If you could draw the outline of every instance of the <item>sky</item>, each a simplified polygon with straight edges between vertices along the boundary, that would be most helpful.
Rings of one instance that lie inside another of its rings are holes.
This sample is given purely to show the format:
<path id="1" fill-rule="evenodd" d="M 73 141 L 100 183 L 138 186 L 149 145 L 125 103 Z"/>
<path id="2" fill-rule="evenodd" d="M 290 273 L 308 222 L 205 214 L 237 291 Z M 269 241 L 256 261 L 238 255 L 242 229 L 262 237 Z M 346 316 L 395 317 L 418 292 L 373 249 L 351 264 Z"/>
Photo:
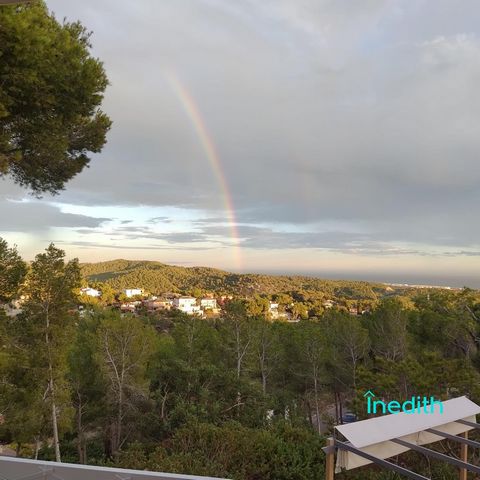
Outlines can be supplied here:
<path id="1" fill-rule="evenodd" d="M 480 3 L 476 1 L 430 0 L 261 0 L 84 0 L 80 2 L 46 1 L 58 18 L 78 19 L 92 31 L 93 54 L 103 60 L 110 82 L 102 108 L 114 122 L 103 152 L 92 157 L 91 166 L 71 181 L 60 195 L 37 199 L 7 180 L 0 180 L 0 236 L 15 244 L 27 260 L 53 242 L 84 263 L 119 258 L 153 260 L 186 266 L 201 265 L 246 272 L 301 273 L 338 278 L 480 287 L 480 223 L 477 216 L 480 197 L 480 95 Z"/>

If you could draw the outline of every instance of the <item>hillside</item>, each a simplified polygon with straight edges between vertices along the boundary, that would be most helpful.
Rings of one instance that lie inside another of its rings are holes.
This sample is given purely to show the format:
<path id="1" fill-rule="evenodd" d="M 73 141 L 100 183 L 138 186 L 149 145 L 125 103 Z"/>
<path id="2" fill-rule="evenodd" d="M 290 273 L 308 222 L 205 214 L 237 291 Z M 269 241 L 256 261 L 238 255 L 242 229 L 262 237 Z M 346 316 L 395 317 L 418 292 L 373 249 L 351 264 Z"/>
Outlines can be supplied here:
<path id="1" fill-rule="evenodd" d="M 194 289 L 198 289 L 220 293 L 228 293 L 244 295 L 255 293 L 275 294 L 280 292 L 303 293 L 321 293 L 326 297 L 330 296 L 356 298 L 374 298 L 385 295 L 387 287 L 381 284 L 359 281 L 328 280 L 303 276 L 285 276 L 254 274 L 236 274 L 212 268 L 202 267 L 186 267 L 174 266 L 152 261 L 132 261 L 119 259 L 111 261 L 96 263 L 82 264 L 82 271 L 85 278 L 90 282 L 106 282 L 117 290 L 134 287 L 143 288 L 151 293 L 174 292 L 187 292 Z"/>

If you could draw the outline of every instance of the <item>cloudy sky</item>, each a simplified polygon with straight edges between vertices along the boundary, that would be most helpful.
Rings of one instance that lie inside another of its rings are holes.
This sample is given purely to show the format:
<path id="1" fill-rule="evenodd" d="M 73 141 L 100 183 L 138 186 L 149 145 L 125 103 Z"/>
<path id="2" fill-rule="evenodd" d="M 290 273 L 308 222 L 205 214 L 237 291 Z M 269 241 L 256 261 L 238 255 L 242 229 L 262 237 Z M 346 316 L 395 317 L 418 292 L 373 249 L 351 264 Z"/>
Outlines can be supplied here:
<path id="1" fill-rule="evenodd" d="M 111 82 L 103 106 L 114 122 L 106 147 L 60 196 L 35 199 L 8 181 L 0 182 L 0 235 L 15 243 L 28 259 L 52 241 L 83 262 L 117 258 L 148 259 L 183 265 L 208 265 L 236 271 L 295 272 L 337 277 L 480 286 L 480 158 L 480 2 L 465 0 L 460 7 L 455 0 L 261 0 L 84 0 L 80 2 L 47 1 L 59 18 L 80 19 L 93 33 L 94 54 L 103 60 Z"/>

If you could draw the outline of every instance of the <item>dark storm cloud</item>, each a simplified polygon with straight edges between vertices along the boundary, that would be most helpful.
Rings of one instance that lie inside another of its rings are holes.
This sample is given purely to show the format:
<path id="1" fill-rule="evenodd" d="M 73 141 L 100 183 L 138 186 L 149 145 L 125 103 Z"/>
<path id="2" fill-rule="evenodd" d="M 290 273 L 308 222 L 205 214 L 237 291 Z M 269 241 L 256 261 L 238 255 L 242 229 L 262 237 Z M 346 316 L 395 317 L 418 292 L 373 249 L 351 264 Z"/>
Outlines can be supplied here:
<path id="1" fill-rule="evenodd" d="M 480 122 L 480 47 L 478 22 L 480 2 L 466 0 L 461 7 L 448 0 L 417 2 L 366 0 L 356 2 L 300 0 L 231 1 L 227 0 L 181 0 L 122 2 L 111 0 L 86 0 L 78 3 L 50 0 L 48 4 L 60 17 L 79 18 L 93 30 L 94 53 L 104 60 L 111 81 L 104 107 L 114 121 L 107 146 L 59 197 L 60 201 L 85 205 L 168 206 L 195 208 L 212 216 L 195 224 L 204 230 L 186 235 L 130 230 L 129 236 L 195 243 L 217 236 L 211 225 L 224 222 L 221 212 L 226 201 L 192 124 L 164 73 L 173 71 L 195 100 L 218 152 L 239 223 L 254 225 L 294 224 L 312 233 L 244 230 L 244 245 L 253 248 L 335 248 L 350 251 L 356 247 L 375 253 L 388 251 L 388 243 L 401 242 L 428 245 L 449 245 L 452 251 L 479 246 L 480 227 L 475 209 L 480 200 L 480 136 L 477 129 Z M 334 220 L 352 224 L 338 233 L 315 233 L 315 226 Z"/>

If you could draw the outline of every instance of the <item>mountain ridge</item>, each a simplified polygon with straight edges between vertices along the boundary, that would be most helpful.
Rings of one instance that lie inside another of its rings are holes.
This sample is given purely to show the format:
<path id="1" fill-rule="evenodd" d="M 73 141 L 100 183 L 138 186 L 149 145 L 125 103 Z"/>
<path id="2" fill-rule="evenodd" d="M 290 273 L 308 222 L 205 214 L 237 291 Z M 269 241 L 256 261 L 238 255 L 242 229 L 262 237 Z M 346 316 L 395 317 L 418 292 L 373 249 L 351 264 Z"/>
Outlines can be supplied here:
<path id="1" fill-rule="evenodd" d="M 284 292 L 322 292 L 326 296 L 341 293 L 352 298 L 374 298 L 387 292 L 389 287 L 383 283 L 355 280 L 334 280 L 302 275 L 280 275 L 249 273 L 234 273 L 210 267 L 188 267 L 172 265 L 156 261 L 116 259 L 102 262 L 90 263 L 82 263 L 81 268 L 85 279 L 90 282 L 106 282 L 114 288 L 119 290 L 132 287 L 143 288 L 152 293 L 189 291 L 196 289 L 227 293 L 248 294 L 256 293 L 273 294 Z"/>

